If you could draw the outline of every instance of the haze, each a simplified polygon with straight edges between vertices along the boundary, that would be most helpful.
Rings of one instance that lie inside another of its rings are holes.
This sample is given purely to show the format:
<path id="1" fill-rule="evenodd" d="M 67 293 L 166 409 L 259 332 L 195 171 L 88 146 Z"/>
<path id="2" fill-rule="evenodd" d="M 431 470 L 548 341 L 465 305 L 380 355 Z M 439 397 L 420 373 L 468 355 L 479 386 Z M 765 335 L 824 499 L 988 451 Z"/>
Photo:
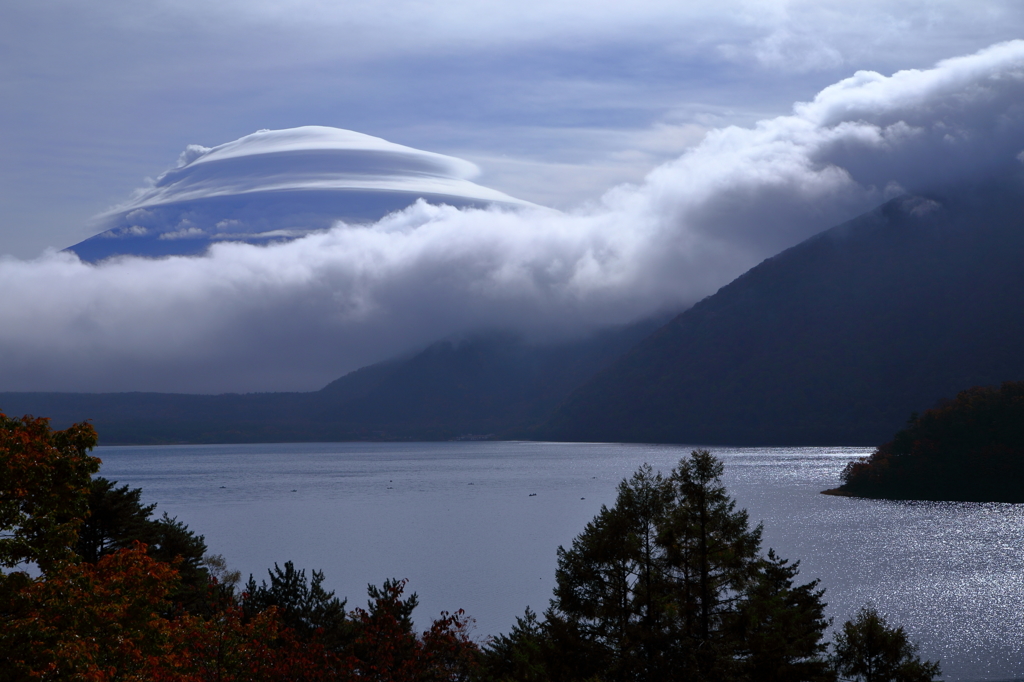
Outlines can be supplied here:
<path id="1" fill-rule="evenodd" d="M 345 372 L 449 336 L 502 327 L 542 342 L 686 307 L 782 249 L 898 195 L 1020 171 L 1024 142 L 1022 9 L 1011 3 L 865 3 L 853 14 L 840 3 L 719 3 L 713 12 L 653 1 L 595 13 L 589 5 L 556 2 L 477 5 L 392 3 L 377 11 L 315 3 L 127 3 L 13 2 L 2 8 L 0 208 L 0 351 L 5 359 L 2 390 L 149 390 L 212 392 L 316 389 Z M 189 145 L 217 146 L 264 129 L 289 129 L 310 124 L 346 129 L 473 162 L 484 171 L 473 182 L 553 209 L 463 209 L 422 203 L 370 225 L 343 224 L 270 247 L 218 243 L 206 256 L 157 260 L 125 258 L 88 266 L 60 250 L 98 231 L 92 217 L 143 196 Z"/>

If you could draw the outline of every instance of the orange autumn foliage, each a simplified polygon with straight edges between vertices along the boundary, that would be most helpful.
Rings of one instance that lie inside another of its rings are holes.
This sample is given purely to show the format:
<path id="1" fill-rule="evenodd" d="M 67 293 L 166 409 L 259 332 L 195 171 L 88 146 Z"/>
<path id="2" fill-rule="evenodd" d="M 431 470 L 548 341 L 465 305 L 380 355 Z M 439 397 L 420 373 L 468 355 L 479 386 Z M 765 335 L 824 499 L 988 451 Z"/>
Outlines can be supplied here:
<path id="1" fill-rule="evenodd" d="M 466 635 L 468 621 L 461 613 L 443 615 L 421 636 L 414 635 L 408 615 L 416 599 L 400 600 L 404 582 L 387 581 L 383 590 L 371 590 L 370 612 L 356 609 L 349 618 L 353 634 L 348 645 L 326 647 L 318 632 L 301 636 L 287 626 L 277 606 L 247 613 L 242 598 L 212 581 L 204 610 L 187 613 L 172 599 L 181 581 L 176 566 L 150 557 L 140 541 L 90 563 L 75 554 L 78 529 L 87 513 L 90 476 L 98 470 L 99 460 L 86 454 L 97 442 L 92 426 L 80 423 L 64 431 L 52 431 L 46 419 L 10 419 L 0 413 L 0 568 L 16 568 L 0 577 L 0 682 L 51 680 L 78 682 L 311 682 L 372 680 L 382 682 L 465 680 L 476 664 L 480 649 Z M 28 573 L 33 563 L 40 568 L 38 576 Z"/>

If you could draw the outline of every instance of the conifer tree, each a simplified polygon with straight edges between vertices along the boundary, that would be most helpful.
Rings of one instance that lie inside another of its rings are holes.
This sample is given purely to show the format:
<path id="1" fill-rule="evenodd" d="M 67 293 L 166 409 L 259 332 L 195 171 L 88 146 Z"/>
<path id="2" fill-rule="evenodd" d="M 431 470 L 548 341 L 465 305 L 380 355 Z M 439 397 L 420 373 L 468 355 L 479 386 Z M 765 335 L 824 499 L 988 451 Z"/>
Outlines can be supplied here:
<path id="1" fill-rule="evenodd" d="M 918 646 L 910 641 L 902 627 L 890 627 L 874 607 L 866 606 L 860 609 L 854 619 L 846 622 L 835 637 L 833 663 L 841 679 L 853 682 L 930 682 L 942 673 L 938 662 L 922 661 L 917 654 Z"/>
<path id="2" fill-rule="evenodd" d="M 706 450 L 695 450 L 665 478 L 646 465 L 620 484 L 614 507 L 604 507 L 567 550 L 559 548 L 556 592 L 542 630 L 567 661 L 580 661 L 574 671 L 560 670 L 552 679 L 585 679 L 591 676 L 610 681 L 687 679 L 692 680 L 828 680 L 831 675 L 821 656 L 825 648 L 820 640 L 828 624 L 823 615 L 822 591 L 813 583 L 795 587 L 796 568 L 770 551 L 766 558 L 761 556 L 761 526 L 751 527 L 746 510 L 738 510 L 722 484 L 723 464 Z M 537 649 L 537 636 L 532 634 L 529 642 Z"/>

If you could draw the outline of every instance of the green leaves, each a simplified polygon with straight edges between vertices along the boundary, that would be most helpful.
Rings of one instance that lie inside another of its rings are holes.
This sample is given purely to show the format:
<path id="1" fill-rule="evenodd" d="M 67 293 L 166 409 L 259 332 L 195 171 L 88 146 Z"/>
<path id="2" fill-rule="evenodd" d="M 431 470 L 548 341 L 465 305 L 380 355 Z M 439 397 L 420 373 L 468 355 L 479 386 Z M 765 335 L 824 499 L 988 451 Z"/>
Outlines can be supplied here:
<path id="1" fill-rule="evenodd" d="M 352 639 L 350 623 L 346 620 L 345 601 L 338 599 L 333 591 L 327 591 L 321 586 L 325 576 L 322 571 L 313 570 L 311 580 L 307 580 L 305 570 L 296 570 L 292 561 L 286 561 L 282 570 L 276 563 L 273 570 L 268 571 L 270 582 L 263 581 L 258 586 L 251 575 L 245 588 L 244 611 L 250 616 L 272 607 L 278 608 L 285 624 L 305 638 L 315 634 L 331 649 L 340 649 Z"/>

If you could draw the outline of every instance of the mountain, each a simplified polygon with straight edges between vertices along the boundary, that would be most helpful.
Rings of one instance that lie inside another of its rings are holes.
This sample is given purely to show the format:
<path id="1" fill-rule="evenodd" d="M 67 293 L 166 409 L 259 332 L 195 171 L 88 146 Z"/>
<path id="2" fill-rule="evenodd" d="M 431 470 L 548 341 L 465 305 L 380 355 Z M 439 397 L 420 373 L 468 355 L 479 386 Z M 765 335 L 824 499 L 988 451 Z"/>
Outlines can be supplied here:
<path id="1" fill-rule="evenodd" d="M 0 393 L 0 410 L 13 415 L 32 414 L 51 417 L 53 426 L 59 428 L 90 418 L 105 444 L 349 441 L 353 440 L 437 440 L 496 437 L 519 432 L 542 421 L 573 390 L 665 322 L 664 317 L 600 331 L 580 340 L 535 345 L 510 334 L 489 333 L 438 342 L 420 352 L 356 370 L 315 392 L 202 395 L 146 393 Z"/>
<path id="2" fill-rule="evenodd" d="M 875 444 L 886 441 L 910 416 L 965 388 L 1024 378 L 1024 185 L 1019 178 L 893 200 L 870 212 L 827 231 L 765 261 L 677 317 L 573 393 L 533 437 L 560 440 L 669 442 L 719 444 Z"/>
<path id="3" fill-rule="evenodd" d="M 157 256 L 202 254 L 211 244 L 227 241 L 262 244 L 293 239 L 313 231 L 328 229 L 339 220 L 351 224 L 372 223 L 421 199 L 436 204 L 481 208 L 492 206 L 519 208 L 534 205 L 469 181 L 480 172 L 474 164 L 461 159 L 407 147 L 353 131 L 320 126 L 308 126 L 283 130 L 264 130 L 212 148 L 191 145 L 181 154 L 177 167 L 168 170 L 130 200 L 98 218 L 99 233 L 66 249 L 92 263 L 115 255 Z"/>

